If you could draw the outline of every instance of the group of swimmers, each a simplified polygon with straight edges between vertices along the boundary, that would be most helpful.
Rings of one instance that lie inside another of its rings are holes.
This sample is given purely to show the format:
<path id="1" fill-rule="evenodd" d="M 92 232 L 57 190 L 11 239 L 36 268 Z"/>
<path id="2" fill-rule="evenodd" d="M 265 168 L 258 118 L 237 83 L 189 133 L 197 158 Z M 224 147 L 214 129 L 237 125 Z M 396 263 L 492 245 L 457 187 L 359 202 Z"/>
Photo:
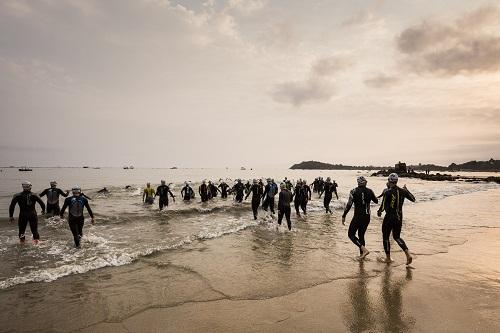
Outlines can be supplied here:
<path id="1" fill-rule="evenodd" d="M 325 182 L 321 177 L 315 179 L 311 186 L 304 180 L 299 179 L 294 186 L 286 177 L 278 187 L 273 178 L 267 178 L 265 186 L 262 180 L 254 179 L 252 184 L 248 181 L 245 185 L 239 178 L 232 187 L 221 180 L 218 186 L 211 181 L 203 181 L 197 190 L 202 202 L 214 199 L 220 193 L 223 200 L 233 193 L 236 202 L 240 203 L 251 195 L 253 218 L 257 220 L 258 210 L 261 204 L 263 209 L 270 212 L 274 216 L 275 198 L 278 194 L 278 224 L 281 225 L 283 218 L 286 218 L 288 230 L 291 230 L 291 202 L 294 202 L 296 215 L 307 214 L 307 204 L 311 199 L 312 192 L 318 193 L 320 198 L 324 195 L 323 202 L 326 213 L 332 213 L 329 206 L 334 194 L 338 200 L 337 183 L 328 177 Z M 405 199 L 415 202 L 415 198 L 406 187 L 397 187 L 398 175 L 394 173 L 388 177 L 387 187 L 380 196 L 376 197 L 373 191 L 367 187 L 367 180 L 362 176 L 357 177 L 357 187 L 350 192 L 348 201 L 341 219 L 344 226 L 347 214 L 354 204 L 354 214 L 348 229 L 348 237 L 359 248 L 360 254 L 359 259 L 364 259 L 369 253 L 365 245 L 364 235 L 370 222 L 370 202 L 378 204 L 378 198 L 382 197 L 382 202 L 376 214 L 380 217 L 385 210 L 385 214 L 382 226 L 383 245 L 386 256 L 385 261 L 391 262 L 390 247 L 390 239 L 391 232 L 396 242 L 406 254 L 408 266 L 413 261 L 405 241 L 400 237 L 402 225 L 402 208 Z M 43 214 L 47 213 L 52 216 L 59 215 L 62 219 L 68 207 L 68 223 L 74 239 L 75 246 L 80 248 L 80 243 L 83 233 L 84 219 L 83 210 L 86 208 L 94 224 L 94 216 L 89 204 L 90 198 L 83 194 L 80 187 L 73 187 L 71 198 L 68 191 L 63 191 L 57 187 L 57 182 L 51 181 L 50 186 L 38 195 L 31 192 L 32 186 L 30 182 L 22 182 L 23 191 L 14 196 L 9 208 L 10 222 L 14 221 L 13 217 L 15 206 L 19 205 L 20 210 L 18 219 L 19 237 L 21 243 L 25 243 L 25 231 L 29 223 L 35 245 L 39 242 L 38 221 L 35 206 L 37 202 L 41 206 Z M 175 196 L 163 179 L 155 191 L 149 182 L 144 190 L 142 198 L 145 204 L 153 204 L 156 197 L 159 197 L 159 210 L 169 206 L 169 195 L 175 202 Z M 184 201 L 190 201 L 195 197 L 195 193 L 187 181 L 180 193 Z M 59 207 L 59 196 L 65 197 L 63 208 Z M 41 200 L 42 196 L 47 196 L 47 205 Z"/>

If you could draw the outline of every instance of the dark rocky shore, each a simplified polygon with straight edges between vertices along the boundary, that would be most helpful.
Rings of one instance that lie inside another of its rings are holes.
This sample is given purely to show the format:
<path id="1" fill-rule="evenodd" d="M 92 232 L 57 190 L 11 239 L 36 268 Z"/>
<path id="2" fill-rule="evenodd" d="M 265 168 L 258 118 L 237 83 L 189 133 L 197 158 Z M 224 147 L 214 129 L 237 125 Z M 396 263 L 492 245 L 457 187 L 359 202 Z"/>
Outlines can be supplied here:
<path id="1" fill-rule="evenodd" d="M 437 174 L 418 173 L 414 171 L 408 172 L 402 172 L 395 169 L 388 169 L 384 170 L 381 170 L 372 174 L 372 176 L 376 176 L 385 177 L 392 173 L 397 173 L 399 177 L 406 178 L 415 178 L 430 181 L 455 181 L 478 182 L 494 182 L 500 184 L 500 177 L 494 177 L 492 176 L 484 178 L 480 177 L 470 177 L 455 175 L 436 173 Z"/>

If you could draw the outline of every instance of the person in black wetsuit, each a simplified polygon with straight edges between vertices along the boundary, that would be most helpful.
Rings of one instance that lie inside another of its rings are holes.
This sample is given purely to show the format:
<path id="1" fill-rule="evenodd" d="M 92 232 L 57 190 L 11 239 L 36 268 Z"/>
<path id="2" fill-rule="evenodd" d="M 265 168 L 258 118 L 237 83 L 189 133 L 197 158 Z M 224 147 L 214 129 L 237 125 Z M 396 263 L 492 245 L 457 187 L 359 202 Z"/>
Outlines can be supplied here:
<path id="1" fill-rule="evenodd" d="M 194 199 L 194 192 L 192 188 L 190 186 L 188 182 L 185 182 L 185 186 L 181 189 L 181 196 L 182 196 L 184 201 L 190 201 L 193 197 Z"/>
<path id="2" fill-rule="evenodd" d="M 235 198 L 236 202 L 241 203 L 243 200 L 244 196 L 245 186 L 242 182 L 241 179 L 238 179 L 236 184 L 234 186 L 232 191 L 235 193 Z"/>
<path id="3" fill-rule="evenodd" d="M 307 204 L 310 199 L 311 201 L 311 196 L 312 194 L 310 186 L 308 185 L 306 180 L 303 180 L 302 184 L 302 198 L 300 202 L 300 206 L 305 216 L 307 213 Z"/>
<path id="4" fill-rule="evenodd" d="M 322 187 L 322 192 L 320 192 L 319 197 L 320 199 L 324 192 L 324 206 L 326 210 L 326 213 L 331 213 L 332 215 L 332 212 L 329 206 L 333 196 L 332 194 L 335 193 L 338 201 L 337 187 L 339 187 L 335 181 L 331 182 L 331 181 L 330 177 L 328 177 Z"/>
<path id="5" fill-rule="evenodd" d="M 288 230 L 291 230 L 291 218 L 290 220 L 291 210 L 290 203 L 292 202 L 293 198 L 293 196 L 291 192 L 287 189 L 287 185 L 283 183 L 281 185 L 280 183 L 281 192 L 279 193 L 278 206 L 278 223 L 280 226 L 284 215 L 286 218 L 287 222 Z"/>
<path id="6" fill-rule="evenodd" d="M 299 179 L 296 184 L 295 188 L 294 189 L 293 196 L 294 206 L 296 213 L 299 217 L 301 216 L 300 211 L 300 204 L 302 200 L 303 194 L 302 187 L 302 183 L 301 179 Z"/>
<path id="7" fill-rule="evenodd" d="M 267 178 L 267 183 L 264 189 L 263 206 L 263 208 L 266 212 L 269 206 L 272 215 L 276 214 L 275 213 L 274 207 L 275 205 L 275 197 L 277 193 L 278 195 L 278 188 L 276 184 L 271 180 L 273 179 Z"/>
<path id="8" fill-rule="evenodd" d="M 406 185 L 401 188 L 397 186 L 398 179 L 398 175 L 394 173 L 389 175 L 388 182 L 389 188 L 384 191 L 381 205 L 377 213 L 380 218 L 384 210 L 386 213 L 383 221 L 382 228 L 384 250 L 386 254 L 386 262 L 390 263 L 392 261 L 390 253 L 390 240 L 389 240 L 391 232 L 395 241 L 405 253 L 407 258 L 407 265 L 411 264 L 412 260 L 412 257 L 406 244 L 400 236 L 402 227 L 403 212 L 402 209 L 405 198 L 415 203 L 415 197 L 410 193 L 406 187 Z"/>
<path id="9" fill-rule="evenodd" d="M 14 218 L 13 216 L 16 204 L 19 205 L 20 210 L 18 218 L 19 237 L 20 243 L 25 243 L 25 231 L 28 223 L 29 223 L 31 232 L 33 236 L 33 241 L 36 245 L 39 242 L 38 221 L 37 213 L 35 207 L 37 202 L 40 206 L 44 215 L 45 211 L 45 205 L 38 195 L 31 192 L 32 186 L 30 182 L 23 182 L 22 187 L 23 191 L 15 195 L 14 196 L 9 207 L 9 218 L 10 222 L 14 222 Z"/>
<path id="10" fill-rule="evenodd" d="M 168 195 L 170 195 L 175 203 L 175 197 L 168 186 L 166 184 L 165 180 L 161 180 L 161 185 L 157 187 L 155 197 L 158 196 L 159 198 L 159 210 L 161 211 L 164 207 L 168 207 L 169 203 Z"/>
<path id="11" fill-rule="evenodd" d="M 253 179 L 253 184 L 250 189 L 245 198 L 245 200 L 247 199 L 250 194 L 252 194 L 252 209 L 255 221 L 256 219 L 257 221 L 258 208 L 260 204 L 261 200 L 263 196 L 263 192 L 262 187 L 261 187 L 256 179 Z"/>
<path id="12" fill-rule="evenodd" d="M 209 195 L 211 199 L 217 197 L 219 189 L 218 188 L 215 184 L 210 181 L 209 182 L 208 188 L 209 190 Z"/>
<path id="13" fill-rule="evenodd" d="M 358 187 L 352 190 L 351 190 L 348 201 L 342 216 L 342 222 L 345 226 L 345 219 L 353 204 L 354 204 L 354 214 L 348 229 L 348 236 L 353 243 L 358 246 L 360 253 L 360 260 L 367 256 L 369 253 L 365 246 L 365 241 L 364 236 L 370 221 L 370 204 L 372 201 L 377 205 L 378 200 L 372 190 L 366 187 L 367 181 L 362 175 L 357 178 Z M 358 233 L 358 237 L 356 237 L 356 232 Z"/>
<path id="14" fill-rule="evenodd" d="M 69 191 L 65 192 L 58 188 L 57 187 L 57 181 L 50 181 L 50 188 L 46 189 L 40 193 L 39 197 L 47 196 L 46 213 L 52 216 L 59 215 L 60 213 L 59 196 L 68 197 Z"/>
<path id="15" fill-rule="evenodd" d="M 201 185 L 199 187 L 199 192 L 201 199 L 202 202 L 207 202 L 209 199 L 209 189 L 207 185 L 205 180 L 203 180 Z"/>
<path id="16" fill-rule="evenodd" d="M 218 188 L 220 188 L 221 196 L 221 198 L 226 199 L 228 196 L 228 191 L 229 185 L 225 182 L 223 181 L 219 184 Z"/>
<path id="17" fill-rule="evenodd" d="M 74 239 L 75 247 L 80 248 L 80 241 L 83 235 L 84 218 L 83 211 L 85 206 L 91 218 L 91 223 L 94 224 L 95 222 L 93 213 L 90 207 L 87 199 L 81 195 L 81 187 L 73 187 L 72 192 L 73 196 L 65 199 L 63 206 L 61 210 L 60 217 L 63 218 L 66 208 L 68 208 L 68 223 Z"/>
<path id="18" fill-rule="evenodd" d="M 248 179 L 244 186 L 245 190 L 244 193 L 247 194 L 250 192 L 251 185 L 249 180 Z"/>

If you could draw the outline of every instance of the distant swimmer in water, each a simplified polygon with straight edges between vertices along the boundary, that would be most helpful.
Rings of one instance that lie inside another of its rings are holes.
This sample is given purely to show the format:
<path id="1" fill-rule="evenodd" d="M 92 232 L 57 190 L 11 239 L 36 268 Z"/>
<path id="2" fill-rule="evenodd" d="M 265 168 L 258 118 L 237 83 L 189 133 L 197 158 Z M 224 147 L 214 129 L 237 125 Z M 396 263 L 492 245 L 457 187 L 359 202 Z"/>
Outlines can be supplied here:
<path id="1" fill-rule="evenodd" d="M 155 195 L 155 191 L 152 187 L 151 189 L 151 184 L 148 182 L 145 189 L 144 188 L 142 199 L 143 199 L 143 203 L 150 205 L 151 205 L 154 203 Z"/>
<path id="2" fill-rule="evenodd" d="M 236 202 L 240 203 L 243 201 L 244 195 L 245 187 L 242 182 L 241 179 L 238 179 L 232 190 L 233 193 L 235 193 L 235 198 Z"/>
<path id="3" fill-rule="evenodd" d="M 65 192 L 58 188 L 57 187 L 57 181 L 50 181 L 50 188 L 46 189 L 40 193 L 39 197 L 47 196 L 46 213 L 52 216 L 59 215 L 60 213 L 59 196 L 68 197 L 69 191 Z"/>
<path id="4" fill-rule="evenodd" d="M 353 243 L 359 248 L 360 254 L 360 259 L 366 257 L 369 253 L 365 246 L 365 241 L 364 236 L 370 221 L 370 204 L 372 201 L 377 205 L 378 200 L 372 190 L 366 187 L 367 181 L 362 175 L 356 178 L 358 186 L 350 192 L 349 198 L 342 217 L 342 222 L 344 226 L 345 224 L 346 217 L 352 206 L 354 203 L 354 214 L 348 229 L 348 236 Z M 356 237 L 356 232 L 358 233 L 358 237 Z"/>
<path id="5" fill-rule="evenodd" d="M 336 182 L 335 181 L 331 182 L 331 178 L 327 177 L 326 181 L 323 185 L 322 187 L 322 191 L 319 195 L 320 199 L 323 194 L 324 194 L 324 208 L 326 209 L 326 213 L 332 213 L 332 212 L 329 206 L 333 196 L 334 192 L 338 200 L 337 188 L 338 186 Z"/>
<path id="6" fill-rule="evenodd" d="M 405 253 L 407 258 L 406 266 L 412 264 L 412 257 L 406 244 L 400 236 L 402 228 L 403 212 L 402 208 L 405 199 L 415 202 L 415 198 L 408 190 L 405 185 L 401 188 L 397 186 L 398 176 L 396 173 L 391 173 L 388 178 L 388 182 L 389 188 L 384 192 L 381 204 L 377 214 L 380 218 L 384 210 L 386 213 L 383 221 L 382 228 L 384 250 L 386 254 L 386 262 L 392 262 L 390 251 L 390 240 L 389 240 L 391 232 L 395 241 Z"/>
<path id="7" fill-rule="evenodd" d="M 61 210 L 60 217 L 63 219 L 66 208 L 68 208 L 68 223 L 74 239 L 75 247 L 79 248 L 81 239 L 83 235 L 84 217 L 83 212 L 85 207 L 87 211 L 91 218 L 91 223 L 94 224 L 95 222 L 93 213 L 90 207 L 87 199 L 81 195 L 81 188 L 77 186 L 72 188 L 72 192 L 73 196 L 65 199 L 63 206 Z"/>
<path id="8" fill-rule="evenodd" d="M 181 189 L 181 196 L 182 196 L 184 201 L 189 201 L 194 198 L 195 193 L 194 192 L 192 188 L 190 186 L 188 182 L 185 182 L 185 186 Z"/>
<path id="9" fill-rule="evenodd" d="M 209 199 L 209 189 L 206 183 L 206 180 L 203 180 L 201 185 L 199 187 L 199 193 L 202 202 L 207 202 Z"/>
<path id="10" fill-rule="evenodd" d="M 110 192 L 105 186 L 104 188 L 98 191 L 97 192 L 97 193 L 102 194 L 108 194 Z"/>
<path id="11" fill-rule="evenodd" d="M 281 192 L 279 193 L 278 206 L 278 223 L 280 226 L 284 215 L 286 218 L 287 222 L 288 230 L 291 230 L 291 218 L 290 220 L 291 210 L 290 203 L 292 202 L 293 198 L 293 196 L 291 192 L 287 189 L 287 185 L 283 183 L 280 186 Z"/>
<path id="12" fill-rule="evenodd" d="M 175 203 L 175 197 L 168 186 L 166 184 L 165 180 L 161 180 L 161 185 L 157 187 L 156 194 L 154 195 L 159 197 L 159 210 L 161 211 L 164 207 L 168 207 L 169 203 L 169 200 L 168 195 L 170 195 Z"/>
<path id="13" fill-rule="evenodd" d="M 274 211 L 275 203 L 275 197 L 278 193 L 278 187 L 276 183 L 270 178 L 267 178 L 267 183 L 264 189 L 263 208 L 266 212 L 268 208 L 268 206 L 273 216 L 275 213 L 275 209 Z"/>
<path id="14" fill-rule="evenodd" d="M 228 190 L 229 186 L 226 182 L 222 181 L 218 186 L 219 189 L 220 187 L 221 197 L 221 198 L 226 199 L 228 196 Z"/>
<path id="15" fill-rule="evenodd" d="M 33 241 L 36 245 L 39 242 L 38 221 L 37 213 L 35 207 L 37 202 L 40 206 L 44 215 L 45 211 L 45 205 L 38 195 L 31 192 L 32 186 L 30 182 L 25 181 L 22 184 L 23 191 L 14 196 L 9 207 L 9 218 L 10 222 L 14 222 L 14 218 L 13 216 L 16 204 L 19 205 L 20 210 L 18 218 L 19 237 L 20 243 L 25 243 L 25 231 L 28 223 L 29 223 L 31 232 L 33 236 Z"/>
<path id="16" fill-rule="evenodd" d="M 252 208 L 254 219 L 257 220 L 258 210 L 263 194 L 262 187 L 261 187 L 256 179 L 253 179 L 253 184 L 250 189 L 245 198 L 245 200 L 247 199 L 250 194 L 252 194 Z"/>

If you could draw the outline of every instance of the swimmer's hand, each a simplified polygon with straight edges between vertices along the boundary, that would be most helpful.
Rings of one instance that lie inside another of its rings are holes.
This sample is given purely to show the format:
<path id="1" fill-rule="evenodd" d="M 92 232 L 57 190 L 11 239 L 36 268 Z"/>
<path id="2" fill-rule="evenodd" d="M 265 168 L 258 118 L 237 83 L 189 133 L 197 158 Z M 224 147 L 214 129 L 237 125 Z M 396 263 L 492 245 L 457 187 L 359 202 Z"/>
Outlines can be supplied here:
<path id="1" fill-rule="evenodd" d="M 345 225 L 345 223 L 346 217 L 344 216 L 342 216 L 342 224 Z"/>

